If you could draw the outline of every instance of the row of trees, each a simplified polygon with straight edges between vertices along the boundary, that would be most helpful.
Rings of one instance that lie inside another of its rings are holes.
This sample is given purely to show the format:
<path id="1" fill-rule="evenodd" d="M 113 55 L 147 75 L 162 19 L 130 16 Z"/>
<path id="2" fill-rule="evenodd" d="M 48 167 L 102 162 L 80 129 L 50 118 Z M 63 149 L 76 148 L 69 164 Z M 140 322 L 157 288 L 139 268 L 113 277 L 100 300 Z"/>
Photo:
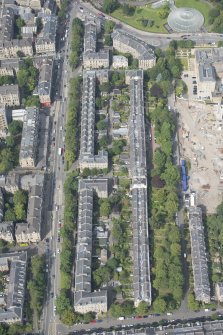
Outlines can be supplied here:
<path id="1" fill-rule="evenodd" d="M 211 269 L 212 281 L 213 283 L 220 282 L 223 280 L 223 269 L 222 265 L 223 255 L 223 227 L 222 223 L 223 215 L 223 202 L 217 207 L 216 214 L 210 215 L 208 215 L 206 219 L 206 223 L 208 242 L 208 250 L 212 261 L 211 262 Z"/>
<path id="2" fill-rule="evenodd" d="M 169 47 L 164 55 L 160 49 L 156 49 L 156 54 L 158 58 L 156 65 L 152 68 L 147 71 L 148 79 L 150 80 L 149 84 L 150 90 L 150 95 L 157 98 L 166 98 L 172 92 L 174 88 L 173 81 L 175 79 L 180 79 L 183 68 L 180 60 L 175 57 L 175 50 L 173 47 Z"/>
<path id="3" fill-rule="evenodd" d="M 33 312 L 39 317 L 40 317 L 42 312 L 45 294 L 46 285 L 45 268 L 45 260 L 43 255 L 41 256 L 37 255 L 32 257 L 31 262 L 31 278 L 28 282 L 27 287 L 29 292 L 30 300 L 30 306 Z"/>
<path id="4" fill-rule="evenodd" d="M 23 102 L 26 107 L 36 105 L 31 103 L 33 100 L 31 99 L 32 95 L 33 92 L 38 83 L 39 72 L 37 68 L 33 66 L 33 60 L 30 58 L 24 58 L 19 67 L 19 71 L 17 73 L 17 82 L 22 94 L 23 100 Z M 38 102 L 39 100 L 37 96 L 34 100 L 35 101 L 33 102 Z"/>
<path id="5" fill-rule="evenodd" d="M 28 324 L 24 325 L 23 324 L 15 323 L 10 325 L 5 323 L 1 323 L 0 326 L 0 335 L 18 335 L 22 334 L 31 333 L 32 331 L 32 325 Z"/>
<path id="6" fill-rule="evenodd" d="M 67 164 L 70 165 L 75 161 L 77 154 L 78 141 L 77 138 L 78 134 L 79 116 L 80 105 L 81 85 L 81 80 L 79 76 L 78 78 L 74 78 L 70 80 L 69 100 L 68 109 L 68 120 L 66 126 L 66 138 L 65 136 L 66 149 L 65 156 Z"/>
<path id="7" fill-rule="evenodd" d="M 183 278 L 181 260 L 181 256 L 180 235 L 178 227 L 170 224 L 166 224 L 164 228 L 156 229 L 154 239 L 154 261 L 155 265 L 153 271 L 155 278 L 153 281 L 153 286 L 157 292 L 157 297 L 153 304 L 153 308 L 156 312 L 160 313 L 164 313 L 168 309 L 170 310 L 179 307 L 181 300 L 183 296 Z"/>
<path id="8" fill-rule="evenodd" d="M 69 58 L 69 62 L 72 69 L 74 69 L 79 65 L 80 61 L 80 56 L 82 52 L 83 44 L 84 28 L 83 24 L 81 20 L 77 18 L 75 18 L 72 23 L 72 31 L 71 48 L 71 52 Z"/>
<path id="9" fill-rule="evenodd" d="M 164 106 L 158 107 L 151 113 L 151 119 L 155 127 L 155 132 L 156 142 L 161 146 L 155 151 L 153 159 L 154 168 L 152 172 L 153 179 L 152 179 L 151 223 L 154 228 L 160 227 L 164 224 L 172 221 L 178 209 L 178 196 L 177 188 L 180 178 L 180 173 L 178 168 L 173 164 L 172 157 L 172 144 L 175 128 L 172 113 Z"/>
<path id="10" fill-rule="evenodd" d="M 61 321 L 65 324 L 71 325 L 77 322 L 79 315 L 75 313 L 73 307 L 70 293 L 72 276 L 72 269 L 74 257 L 74 229 L 76 228 L 77 210 L 77 201 L 78 197 L 77 193 L 78 187 L 78 178 L 77 180 L 78 173 L 75 171 L 69 174 L 65 182 L 64 187 L 65 206 L 64 211 L 64 224 L 61 230 L 61 235 L 63 239 L 62 243 L 62 247 L 60 255 L 60 266 L 61 286 L 61 290 L 56 302 L 56 310 L 57 314 L 59 314 Z"/>
<path id="11" fill-rule="evenodd" d="M 217 33 L 223 33 L 223 3 L 220 1 L 215 0 L 213 1 L 216 5 L 216 7 L 211 9 L 210 10 L 208 14 L 208 22 L 211 26 L 211 30 Z"/>
<path id="12" fill-rule="evenodd" d="M 120 6 L 118 0 L 104 0 L 102 8 L 105 13 L 109 14 L 113 12 Z"/>
<path id="13" fill-rule="evenodd" d="M 4 217 L 5 221 L 11 221 L 15 222 L 26 221 L 27 214 L 28 198 L 28 192 L 23 190 L 17 190 L 14 194 L 12 200 L 14 201 L 6 202 L 5 206 L 5 210 Z"/>
<path id="14" fill-rule="evenodd" d="M 1 142 L 0 145 L 0 172 L 1 174 L 6 173 L 13 169 L 14 167 L 18 165 L 19 161 L 19 153 L 21 140 L 22 128 L 23 125 L 21 121 L 12 121 L 8 126 L 8 131 L 9 135 L 6 138 L 5 142 Z"/>
<path id="15" fill-rule="evenodd" d="M 115 24 L 114 22 L 110 20 L 106 20 L 104 26 L 104 44 L 108 46 L 111 46 L 113 43 L 111 36 L 111 35 L 113 31 L 113 27 L 114 29 Z"/>

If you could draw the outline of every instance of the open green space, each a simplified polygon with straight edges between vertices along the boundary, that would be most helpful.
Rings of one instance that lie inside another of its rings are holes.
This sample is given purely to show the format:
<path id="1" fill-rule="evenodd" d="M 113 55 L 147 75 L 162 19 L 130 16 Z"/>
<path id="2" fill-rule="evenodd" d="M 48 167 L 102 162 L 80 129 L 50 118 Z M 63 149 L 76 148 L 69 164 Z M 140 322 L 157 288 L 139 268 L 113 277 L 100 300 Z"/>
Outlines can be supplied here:
<path id="1" fill-rule="evenodd" d="M 166 29 L 164 28 L 164 24 L 166 24 L 167 20 L 165 19 L 161 19 L 159 15 L 159 11 L 150 7 L 147 5 L 140 7 L 136 8 L 134 15 L 130 16 L 124 15 L 122 9 L 123 8 L 120 8 L 114 11 L 111 15 L 116 18 L 123 22 L 140 30 L 157 33 L 167 33 Z M 142 21 L 144 20 L 150 20 L 154 21 L 154 23 L 152 27 L 146 26 L 145 28 Z"/>
<path id="2" fill-rule="evenodd" d="M 187 0 L 185 3 L 185 0 L 175 0 L 175 3 L 176 7 L 188 7 L 196 9 L 202 13 L 204 17 L 205 21 L 205 25 L 208 25 L 208 15 L 209 11 L 212 7 L 206 2 L 195 0 Z"/>

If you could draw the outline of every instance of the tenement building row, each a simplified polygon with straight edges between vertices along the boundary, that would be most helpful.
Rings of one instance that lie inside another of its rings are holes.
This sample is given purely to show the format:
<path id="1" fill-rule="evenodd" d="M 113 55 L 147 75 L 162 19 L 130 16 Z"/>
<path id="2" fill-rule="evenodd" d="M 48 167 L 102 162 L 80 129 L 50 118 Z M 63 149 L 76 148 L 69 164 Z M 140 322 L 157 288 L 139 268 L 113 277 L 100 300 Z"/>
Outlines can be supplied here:
<path id="1" fill-rule="evenodd" d="M 93 229 L 94 197 L 96 193 L 99 198 L 104 198 L 108 197 L 108 179 L 97 179 L 83 179 L 79 181 L 79 191 L 78 214 L 78 226 L 75 269 L 75 277 L 74 308 L 76 312 L 85 313 L 92 311 L 98 313 L 107 312 L 107 290 L 92 291 L 92 255 L 93 233 Z"/>
<path id="2" fill-rule="evenodd" d="M 38 84 L 36 88 L 33 93 L 33 95 L 38 95 L 40 102 L 42 106 L 50 106 L 52 99 L 52 84 L 54 73 L 54 62 L 53 57 L 49 56 L 50 57 L 34 57 L 33 62 L 34 66 L 38 69 L 39 73 Z M 20 106 L 21 102 L 21 98 L 19 86 L 16 83 L 11 85 L 4 85 L 0 86 L 0 106 L 5 107 L 3 106 L 12 107 L 16 107 Z M 15 78 L 18 71 L 23 62 L 22 60 L 9 59 L 5 60 L 0 60 L 0 76 L 11 76 Z"/>
<path id="3" fill-rule="evenodd" d="M 4 59 L 15 58 L 23 56 L 32 57 L 34 53 L 39 54 L 54 54 L 56 50 L 56 39 L 57 19 L 56 15 L 48 12 L 39 12 L 36 17 L 41 20 L 42 24 L 42 30 L 37 35 L 34 40 L 33 35 L 37 33 L 37 22 L 35 15 L 31 10 L 27 8 L 23 11 L 15 5 L 12 7 L 8 6 L 1 9 L 0 22 L 0 59 Z M 25 27 L 21 27 L 21 38 L 15 38 L 16 36 L 14 27 L 16 19 L 18 15 L 22 18 L 25 23 Z"/>
<path id="4" fill-rule="evenodd" d="M 202 211 L 200 207 L 192 206 L 188 208 L 189 226 L 191 245 L 191 252 L 193 273 L 194 283 L 194 287 L 195 299 L 204 303 L 210 303 L 210 285 L 208 273 L 208 269 L 206 249 L 205 244 L 204 233 L 204 229 L 202 219 Z"/>
<path id="5" fill-rule="evenodd" d="M 95 98 L 96 76 L 96 71 L 84 71 L 83 76 L 83 86 L 82 99 L 81 122 L 81 128 L 80 151 L 79 164 L 81 171 L 85 168 L 94 168 L 103 169 L 108 167 L 108 156 L 107 152 L 103 150 L 98 152 L 98 154 L 95 154 Z"/>
<path id="6" fill-rule="evenodd" d="M 14 242 L 18 244 L 23 243 L 36 243 L 42 240 L 42 235 L 43 211 L 43 207 L 45 192 L 45 175 L 42 173 L 40 174 L 20 176 L 19 175 L 13 176 L 9 176 L 5 181 L 5 188 L 4 185 L 4 177 L 1 177 L 0 200 L 0 239 L 12 243 Z M 20 189 L 28 191 L 29 200 L 28 201 L 27 212 L 27 216 L 25 221 L 16 223 L 11 221 L 3 221 L 4 199 L 4 189 L 12 193 Z M 10 183 L 13 184 L 13 189 L 10 184 Z M 12 179 L 10 182 L 10 178 Z"/>
<path id="7" fill-rule="evenodd" d="M 131 188 L 132 200 L 132 213 L 133 235 L 133 254 L 134 267 L 133 276 L 134 300 L 136 307 L 142 301 L 144 301 L 151 305 L 151 292 L 150 269 L 149 235 L 148 229 L 147 186 L 147 168 L 146 155 L 145 128 L 144 101 L 143 88 L 143 70 L 132 70 L 130 71 L 126 71 L 126 81 L 129 85 L 130 91 L 130 105 L 131 107 L 129 121 L 129 134 L 130 156 L 130 176 L 132 180 Z"/>

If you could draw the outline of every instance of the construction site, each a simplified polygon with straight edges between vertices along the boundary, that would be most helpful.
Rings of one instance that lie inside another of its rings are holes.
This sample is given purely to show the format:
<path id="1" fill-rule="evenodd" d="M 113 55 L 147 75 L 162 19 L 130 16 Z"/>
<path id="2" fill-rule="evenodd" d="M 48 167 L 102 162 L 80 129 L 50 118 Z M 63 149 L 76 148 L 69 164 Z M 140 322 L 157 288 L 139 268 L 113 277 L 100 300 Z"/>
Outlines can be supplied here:
<path id="1" fill-rule="evenodd" d="M 222 130 L 223 124 L 222 118 L 223 114 L 223 108 L 217 105 L 205 105 L 204 103 L 194 102 L 190 102 L 182 100 L 178 100 L 176 103 L 176 107 L 179 112 L 179 123 L 180 127 L 179 131 L 180 147 L 181 156 L 190 161 L 190 167 L 188 184 L 190 189 L 197 192 L 198 204 L 204 205 L 208 213 L 214 213 L 217 205 L 222 201 L 223 197 L 223 134 Z"/>

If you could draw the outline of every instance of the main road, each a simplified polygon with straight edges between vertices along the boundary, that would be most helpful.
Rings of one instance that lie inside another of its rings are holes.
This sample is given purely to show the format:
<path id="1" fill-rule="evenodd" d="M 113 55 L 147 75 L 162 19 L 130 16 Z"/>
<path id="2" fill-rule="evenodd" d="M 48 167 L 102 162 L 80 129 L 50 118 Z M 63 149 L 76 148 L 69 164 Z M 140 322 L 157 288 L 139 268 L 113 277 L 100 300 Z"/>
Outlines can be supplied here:
<path id="1" fill-rule="evenodd" d="M 56 335 L 56 327 L 59 322 L 58 317 L 55 312 L 56 306 L 56 299 L 59 293 L 60 281 L 60 244 L 61 244 L 59 235 L 60 227 L 63 221 L 64 204 L 63 193 L 63 187 L 66 176 L 64 169 L 64 161 L 63 157 L 65 148 L 64 144 L 65 136 L 65 129 L 67 114 L 67 101 L 69 85 L 70 73 L 71 73 L 68 61 L 68 55 L 70 46 L 70 32 L 71 22 L 74 16 L 75 7 L 73 6 L 66 28 L 68 31 L 68 37 L 59 51 L 60 56 L 60 60 L 58 72 L 58 77 L 56 81 L 55 88 L 57 99 L 51 108 L 52 125 L 51 142 L 51 153 L 49 163 L 49 167 L 51 178 L 51 185 L 49 188 L 47 196 L 50 198 L 51 207 L 52 211 L 50 212 L 48 217 L 51 226 L 47 238 L 49 238 L 47 255 L 48 269 L 48 277 L 46 297 L 45 301 L 46 301 L 43 312 L 43 322 L 41 332 L 45 335 Z M 62 148 L 62 154 L 60 153 Z"/>

